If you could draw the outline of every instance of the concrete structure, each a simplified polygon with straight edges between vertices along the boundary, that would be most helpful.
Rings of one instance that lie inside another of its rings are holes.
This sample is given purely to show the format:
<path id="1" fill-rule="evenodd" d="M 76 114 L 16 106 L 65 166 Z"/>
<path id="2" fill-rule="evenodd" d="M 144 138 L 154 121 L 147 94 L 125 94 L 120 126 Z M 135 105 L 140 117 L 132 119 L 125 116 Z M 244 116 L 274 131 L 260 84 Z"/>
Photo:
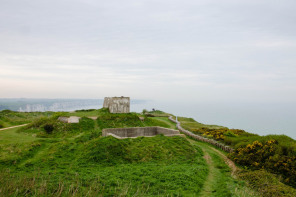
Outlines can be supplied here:
<path id="1" fill-rule="evenodd" d="M 103 107 L 109 109 L 110 113 L 129 113 L 130 111 L 130 99 L 129 97 L 125 97 L 121 96 L 123 97 L 105 97 L 104 100 Z"/>
<path id="2" fill-rule="evenodd" d="M 162 134 L 166 136 L 182 136 L 179 131 L 171 129 L 169 129 L 161 127 L 133 127 L 129 128 L 119 128 L 103 129 L 102 134 L 102 136 L 110 136 L 110 135 L 119 139 L 132 138 L 143 136 L 147 137 L 151 137 L 160 134 Z"/>
<path id="3" fill-rule="evenodd" d="M 95 120 L 97 120 L 98 117 L 94 116 L 89 116 L 88 118 Z"/>
<path id="4" fill-rule="evenodd" d="M 71 117 L 59 117 L 58 120 L 62 122 L 69 123 L 79 123 L 79 121 L 81 117 L 73 116 L 69 116 Z"/>

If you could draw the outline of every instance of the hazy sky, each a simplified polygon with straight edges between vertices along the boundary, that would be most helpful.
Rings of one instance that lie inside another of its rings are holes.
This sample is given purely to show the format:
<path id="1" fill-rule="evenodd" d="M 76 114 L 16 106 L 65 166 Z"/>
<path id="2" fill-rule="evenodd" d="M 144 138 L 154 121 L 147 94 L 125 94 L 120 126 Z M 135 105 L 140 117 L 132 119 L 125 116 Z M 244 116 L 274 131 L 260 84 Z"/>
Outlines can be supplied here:
<path id="1" fill-rule="evenodd" d="M 232 0 L 124 0 L 107 0 L 0 0 L 0 98 L 18 97 L 39 98 L 102 98 L 106 96 L 127 96 L 140 99 L 175 99 L 203 101 L 221 100 L 234 101 L 265 101 L 290 102 L 296 100 L 296 0 L 246 0 L 242 1 Z"/>

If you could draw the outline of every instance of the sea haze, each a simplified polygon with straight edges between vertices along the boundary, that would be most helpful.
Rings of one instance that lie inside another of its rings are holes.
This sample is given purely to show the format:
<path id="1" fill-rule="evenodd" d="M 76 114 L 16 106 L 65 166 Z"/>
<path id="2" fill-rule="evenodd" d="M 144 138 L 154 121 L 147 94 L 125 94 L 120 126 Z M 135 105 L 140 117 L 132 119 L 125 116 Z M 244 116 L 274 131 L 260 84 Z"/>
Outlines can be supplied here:
<path id="1" fill-rule="evenodd" d="M 148 101 L 144 104 L 139 104 L 132 107 L 135 111 L 139 111 L 144 108 L 151 109 L 153 108 L 158 109 L 180 116 L 191 117 L 195 119 L 196 121 L 207 124 L 213 124 L 225 126 L 229 128 L 242 129 L 248 132 L 255 133 L 260 135 L 279 134 L 284 134 L 295 139 L 296 139 L 295 123 L 296 117 L 296 103 L 264 103 L 230 102 L 166 102 Z"/>
<path id="2" fill-rule="evenodd" d="M 140 112 L 144 109 L 150 110 L 153 108 L 174 114 L 178 116 L 192 117 L 199 122 L 207 124 L 215 124 L 237 129 L 242 129 L 248 132 L 255 133 L 262 135 L 277 134 L 284 134 L 293 138 L 296 139 L 295 123 L 296 117 L 296 103 L 266 103 L 228 102 L 194 102 L 162 101 L 131 99 L 131 111 L 136 112 Z M 8 109 L 16 111 L 72 111 L 82 109 L 98 109 L 102 107 L 103 99 L 0 99 L 0 110 Z"/>

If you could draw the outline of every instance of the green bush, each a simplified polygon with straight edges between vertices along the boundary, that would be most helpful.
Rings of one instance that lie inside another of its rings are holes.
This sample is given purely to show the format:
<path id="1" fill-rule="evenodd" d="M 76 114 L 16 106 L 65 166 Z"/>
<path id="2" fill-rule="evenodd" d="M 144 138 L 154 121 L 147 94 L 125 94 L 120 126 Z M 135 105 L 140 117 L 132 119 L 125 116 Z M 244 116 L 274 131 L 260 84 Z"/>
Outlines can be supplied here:
<path id="1" fill-rule="evenodd" d="M 84 109 L 80 110 L 75 110 L 75 112 L 89 112 L 97 110 L 95 109 Z"/>
<path id="2" fill-rule="evenodd" d="M 54 126 L 51 124 L 45 124 L 43 127 L 47 134 L 51 134 L 54 129 Z"/>
<path id="3" fill-rule="evenodd" d="M 251 187 L 257 190 L 261 195 L 267 197 L 277 197 L 281 196 L 290 197 L 295 197 L 296 193 L 295 189 L 280 182 L 276 176 L 276 175 L 270 173 L 263 169 L 259 170 L 251 171 L 244 171 L 238 174 L 239 177 L 244 180 L 248 182 Z"/>
<path id="4" fill-rule="evenodd" d="M 273 139 L 269 139 L 271 140 L 261 142 L 259 141 L 255 141 L 252 143 L 242 147 L 238 148 L 232 153 L 229 156 L 237 163 L 241 165 L 247 166 L 252 169 L 261 169 L 263 168 L 274 173 L 282 175 L 284 179 L 283 181 L 288 184 L 296 187 L 296 157 L 293 152 L 289 152 L 288 155 L 285 155 L 284 147 L 279 144 L 279 142 Z"/>

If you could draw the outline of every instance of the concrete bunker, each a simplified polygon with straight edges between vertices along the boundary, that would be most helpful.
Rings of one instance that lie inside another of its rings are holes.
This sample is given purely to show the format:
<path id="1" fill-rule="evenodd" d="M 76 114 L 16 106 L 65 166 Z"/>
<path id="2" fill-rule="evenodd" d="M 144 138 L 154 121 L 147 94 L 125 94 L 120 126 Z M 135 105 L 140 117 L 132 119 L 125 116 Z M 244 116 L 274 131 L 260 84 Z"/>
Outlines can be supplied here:
<path id="1" fill-rule="evenodd" d="M 65 123 L 79 123 L 79 121 L 81 117 L 73 116 L 69 116 L 71 117 L 59 117 L 58 120 Z"/>
<path id="2" fill-rule="evenodd" d="M 152 137 L 157 135 L 162 134 L 165 136 L 183 136 L 183 134 L 180 134 L 180 132 L 176 130 L 164 128 L 162 127 L 133 127 L 129 128 L 117 128 L 103 129 L 102 134 L 102 136 L 112 136 L 119 139 L 132 138 L 141 137 L 139 136 L 148 137 Z"/>
<path id="3" fill-rule="evenodd" d="M 121 96 L 122 97 L 105 97 L 104 99 L 103 108 L 108 108 L 111 114 L 112 113 L 129 113 L 130 111 L 130 99 L 129 97 L 125 97 Z"/>

